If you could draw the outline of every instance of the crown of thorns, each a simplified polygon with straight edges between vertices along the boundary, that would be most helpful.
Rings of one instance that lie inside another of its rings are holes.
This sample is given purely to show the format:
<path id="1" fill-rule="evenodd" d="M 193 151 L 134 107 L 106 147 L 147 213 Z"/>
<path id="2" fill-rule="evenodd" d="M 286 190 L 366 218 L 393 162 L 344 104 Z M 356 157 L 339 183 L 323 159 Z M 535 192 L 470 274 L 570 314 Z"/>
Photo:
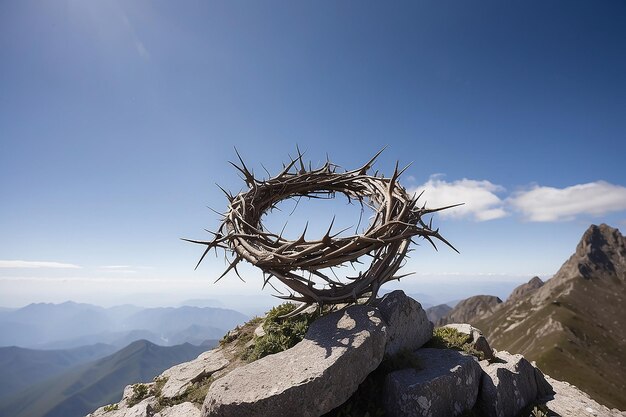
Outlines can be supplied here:
<path id="1" fill-rule="evenodd" d="M 398 171 L 398 163 L 392 176 L 387 178 L 377 173 L 369 175 L 369 171 L 382 150 L 360 168 L 351 171 L 337 172 L 338 166 L 328 161 L 319 169 L 305 168 L 302 154 L 298 149 L 298 155 L 277 175 L 266 180 L 257 179 L 246 166 L 238 152 L 240 165 L 230 162 L 242 175 L 249 189 L 234 195 L 222 189 L 230 202 L 219 228 L 211 241 L 185 240 L 207 246 L 196 268 L 210 250 L 220 248 L 233 255 L 226 270 L 216 282 L 232 270 L 243 280 L 237 270 L 238 262 L 245 260 L 261 269 L 264 276 L 264 286 L 268 284 L 280 293 L 269 280 L 275 278 L 291 290 L 289 294 L 277 297 L 302 303 L 296 313 L 315 303 L 319 306 L 327 304 L 354 303 L 361 299 L 373 300 L 384 283 L 411 274 L 397 275 L 414 237 L 420 237 L 428 241 L 436 250 L 435 239 L 457 250 L 432 227 L 432 217 L 428 223 L 423 220 L 424 216 L 456 205 L 431 209 L 417 203 L 421 195 L 410 196 L 397 179 L 408 167 Z M 333 198 L 336 193 L 342 193 L 349 199 L 372 208 L 375 216 L 363 234 L 337 237 L 348 229 L 332 234 L 334 220 L 322 238 L 317 240 L 305 240 L 306 228 L 298 239 L 290 240 L 266 230 L 261 223 L 262 216 L 284 200 L 292 198 Z M 332 269 L 350 263 L 358 263 L 361 256 L 372 257 L 370 268 L 355 275 L 341 280 Z M 328 270 L 332 272 L 332 277 L 327 274 Z"/>

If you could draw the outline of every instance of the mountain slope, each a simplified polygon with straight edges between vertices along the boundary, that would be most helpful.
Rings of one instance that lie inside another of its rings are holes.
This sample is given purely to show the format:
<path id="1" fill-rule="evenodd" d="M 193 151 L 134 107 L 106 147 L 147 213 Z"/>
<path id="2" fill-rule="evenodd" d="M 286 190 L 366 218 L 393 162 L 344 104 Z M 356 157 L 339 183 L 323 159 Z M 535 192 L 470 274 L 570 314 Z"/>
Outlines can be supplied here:
<path id="1" fill-rule="evenodd" d="M 626 296 L 626 239 L 618 230 L 603 224 L 599 226 L 592 225 L 584 234 L 574 253 L 563 265 L 555 275 L 542 286 L 519 298 L 514 298 L 498 307 L 497 314 L 472 321 L 487 335 L 493 347 L 523 354 L 530 360 L 535 360 L 541 369 L 555 378 L 566 380 L 584 390 L 601 403 L 621 409 L 626 409 L 626 356 L 626 311 L 623 307 Z"/>
<path id="2" fill-rule="evenodd" d="M 544 285 L 544 283 L 539 277 L 535 276 L 530 280 L 526 283 L 523 284 L 515 288 L 509 296 L 506 301 L 509 302 L 520 299 L 529 294 L 533 292 Z"/>
<path id="3" fill-rule="evenodd" d="M 471 323 L 484 316 L 490 315 L 498 306 L 502 301 L 500 298 L 489 295 L 477 295 L 461 301 L 455 307 L 439 320 L 436 324 L 440 326 L 451 323 Z"/>
<path id="4" fill-rule="evenodd" d="M 79 366 L 67 372 L 35 385 L 5 400 L 0 403 L 0 417 L 66 417 L 81 416 L 100 406 L 121 400 L 123 389 L 126 385 L 140 381 L 148 381 L 166 369 L 176 364 L 191 360 L 209 348 L 195 346 L 188 344 L 169 347 L 158 346 L 144 340 L 140 340 L 111 355 L 96 361 Z"/>
<path id="5" fill-rule="evenodd" d="M 35 350 L 16 347 L 4 347 L 0 348 L 0 395 L 1 400 L 29 386 L 59 374 L 77 365 L 93 361 L 110 354 L 116 350 L 113 346 L 104 344 L 97 344 L 73 349 L 61 350 Z"/>
<path id="6" fill-rule="evenodd" d="M 453 308 L 446 304 L 441 304 L 426 309 L 425 311 L 429 320 L 433 323 L 437 323 L 440 319 L 448 314 Z"/>

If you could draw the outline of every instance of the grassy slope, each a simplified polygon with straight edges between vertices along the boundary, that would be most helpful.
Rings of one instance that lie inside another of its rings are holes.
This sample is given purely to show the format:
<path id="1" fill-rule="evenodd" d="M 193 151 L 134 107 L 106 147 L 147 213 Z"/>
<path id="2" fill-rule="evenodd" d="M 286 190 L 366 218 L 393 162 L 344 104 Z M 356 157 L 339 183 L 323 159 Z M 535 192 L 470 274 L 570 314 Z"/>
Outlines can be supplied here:
<path id="1" fill-rule="evenodd" d="M 626 330 L 622 327 L 626 320 L 626 310 L 620 307 L 622 303 L 618 300 L 626 294 L 626 289 L 619 281 L 605 282 L 578 278 L 571 291 L 565 291 L 565 285 L 553 289 L 554 298 L 534 307 L 527 301 L 519 302 L 501 309 L 493 316 L 479 320 L 474 324 L 485 332 L 494 348 L 523 354 L 530 360 L 535 360 L 542 370 L 556 379 L 565 380 L 577 386 L 601 403 L 624 410 L 626 406 L 626 399 L 623 395 L 626 390 L 626 359 L 623 353 L 626 346 Z"/>
<path id="2" fill-rule="evenodd" d="M 174 365 L 196 357 L 208 347 L 199 347 L 188 344 L 170 347 L 162 347 L 143 340 L 135 342 L 114 354 L 94 362 L 80 366 L 59 376 L 38 384 L 0 403 L 0 417 L 75 417 L 82 416 L 94 410 L 100 406 L 120 400 L 124 386 L 136 382 L 150 381 L 161 372 Z"/>

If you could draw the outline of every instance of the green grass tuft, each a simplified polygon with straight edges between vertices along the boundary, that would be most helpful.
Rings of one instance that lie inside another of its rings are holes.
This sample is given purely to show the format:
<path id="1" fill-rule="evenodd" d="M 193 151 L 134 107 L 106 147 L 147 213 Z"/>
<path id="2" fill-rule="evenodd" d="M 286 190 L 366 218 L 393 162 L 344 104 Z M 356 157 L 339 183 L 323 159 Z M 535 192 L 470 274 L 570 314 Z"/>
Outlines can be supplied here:
<path id="1" fill-rule="evenodd" d="M 118 404 L 112 404 L 104 406 L 104 412 L 109 412 L 114 411 L 119 409 Z"/>
<path id="2" fill-rule="evenodd" d="M 157 397 L 161 395 L 162 388 L 163 388 L 168 379 L 167 377 L 156 377 L 154 380 L 155 384 L 151 387 L 150 391 L 150 395 L 153 396 Z"/>
<path id="3" fill-rule="evenodd" d="M 484 360 L 484 353 L 476 350 L 470 342 L 471 340 L 471 336 L 460 332 L 455 329 L 446 327 L 434 328 L 432 339 L 423 347 L 428 348 L 451 349 L 463 351 L 478 358 L 480 360 Z"/>
<path id="4" fill-rule="evenodd" d="M 128 407 L 132 407 L 140 402 L 144 399 L 148 397 L 149 393 L 149 390 L 146 384 L 139 383 L 132 386 L 133 391 L 133 395 L 127 399 L 127 403 Z"/>
<path id="5" fill-rule="evenodd" d="M 292 303 L 284 303 L 271 309 L 263 322 L 263 329 L 266 335 L 259 337 L 254 336 L 254 345 L 247 349 L 242 355 L 243 359 L 249 362 L 254 361 L 268 355 L 278 353 L 288 349 L 294 346 L 303 339 L 311 323 L 321 315 L 317 313 L 308 314 L 304 313 L 293 317 L 286 318 L 282 317 L 295 310 L 296 305 Z"/>
<path id="6" fill-rule="evenodd" d="M 186 402 L 191 402 L 197 404 L 202 405 L 207 394 L 210 386 L 214 379 L 209 376 L 188 386 L 182 395 L 172 398 L 164 398 L 161 393 L 162 388 L 167 380 L 167 378 L 157 378 L 155 381 L 155 388 L 149 392 L 151 395 L 155 396 L 156 403 L 152 410 L 155 413 L 160 412 L 162 409 Z"/>

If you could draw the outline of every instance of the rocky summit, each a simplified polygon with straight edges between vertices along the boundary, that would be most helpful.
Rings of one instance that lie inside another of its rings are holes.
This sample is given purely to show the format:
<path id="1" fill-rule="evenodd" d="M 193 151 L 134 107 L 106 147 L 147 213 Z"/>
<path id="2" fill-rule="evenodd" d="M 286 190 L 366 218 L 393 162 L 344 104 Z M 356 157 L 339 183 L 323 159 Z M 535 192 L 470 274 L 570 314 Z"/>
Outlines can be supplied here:
<path id="1" fill-rule="evenodd" d="M 533 292 L 544 285 L 544 283 L 539 277 L 535 276 L 530 280 L 526 283 L 521 285 L 514 289 L 507 299 L 507 302 L 512 302 L 512 301 L 520 299 Z"/>
<path id="2" fill-rule="evenodd" d="M 420 304 L 400 291 L 393 291 L 371 306 L 351 306 L 322 316 L 310 325 L 303 340 L 291 348 L 250 362 L 240 356 L 242 349 L 248 349 L 265 336 L 257 320 L 229 333 L 218 348 L 204 353 L 194 360 L 169 369 L 149 383 L 139 383 L 126 387 L 121 402 L 100 408 L 87 417 L 117 417 L 322 416 L 326 417 L 375 415 L 382 416 L 456 416 L 460 415 L 506 417 L 541 415 L 617 417 L 626 415 L 598 404 L 574 386 L 549 378 L 522 356 L 492 349 L 480 330 L 466 324 L 452 324 L 443 331 L 434 331 Z M 449 339 L 441 340 L 441 334 L 447 334 Z"/>

